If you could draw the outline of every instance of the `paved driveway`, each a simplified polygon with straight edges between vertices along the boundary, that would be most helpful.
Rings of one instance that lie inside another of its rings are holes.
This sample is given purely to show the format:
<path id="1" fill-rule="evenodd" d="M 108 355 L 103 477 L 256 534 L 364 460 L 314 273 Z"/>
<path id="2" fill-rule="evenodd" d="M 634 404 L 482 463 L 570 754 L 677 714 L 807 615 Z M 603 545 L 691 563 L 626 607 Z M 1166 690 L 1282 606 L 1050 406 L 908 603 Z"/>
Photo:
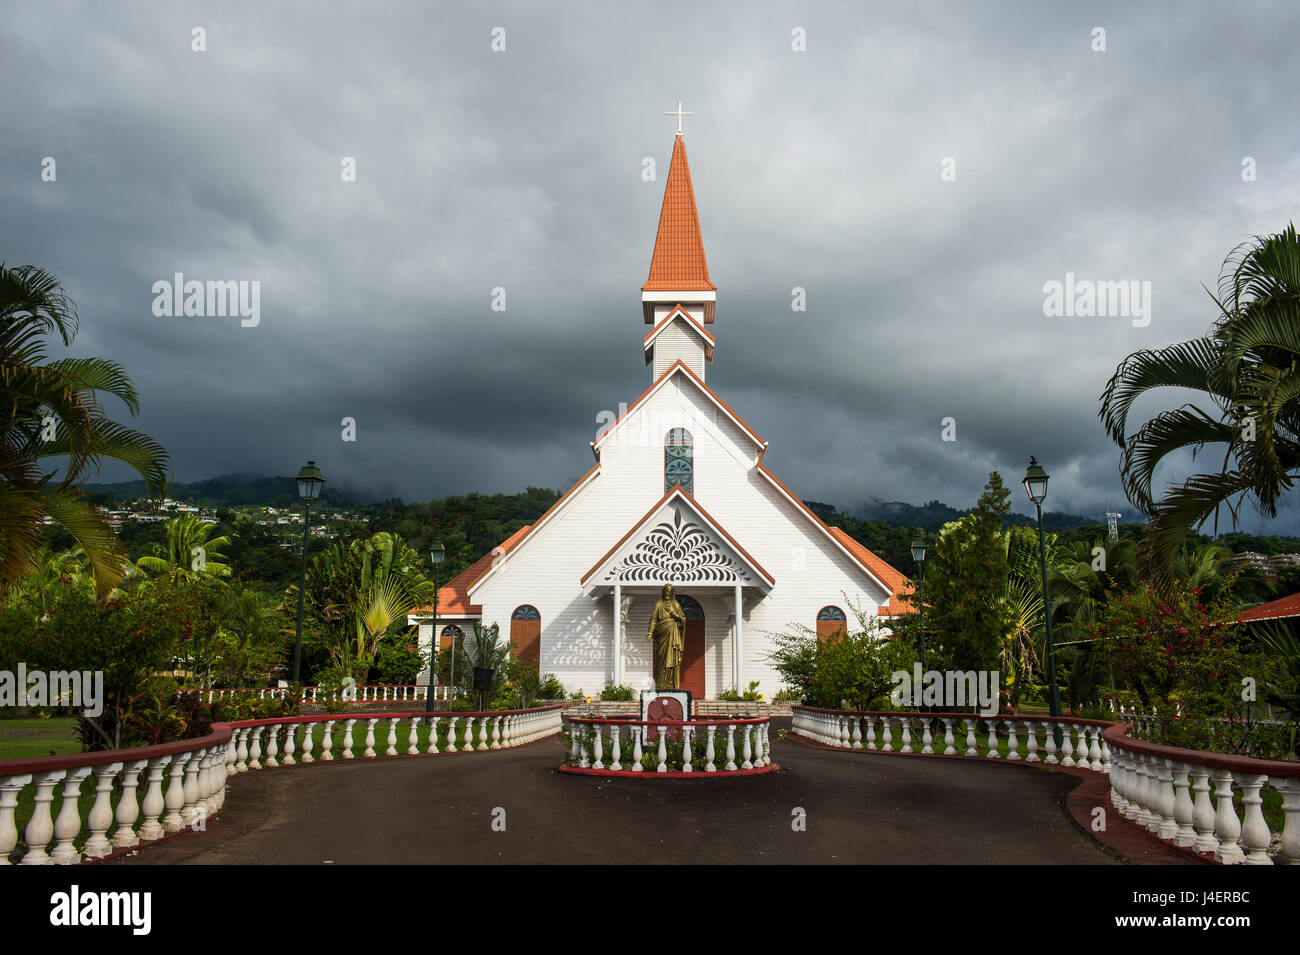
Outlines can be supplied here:
<path id="1" fill-rule="evenodd" d="M 1069 775 L 973 761 L 852 755 L 785 742 L 774 743 L 773 756 L 784 771 L 768 776 L 690 780 L 599 779 L 558 773 L 559 742 L 548 740 L 519 749 L 497 752 L 330 762 L 249 772 L 232 778 L 223 810 L 204 833 L 187 833 L 111 864 L 365 864 L 536 863 L 1112 864 L 1116 861 L 1071 822 L 1062 808 L 1062 796 L 1080 781 Z M 805 811 L 806 831 L 791 828 L 796 806 Z M 504 811 L 504 832 L 492 828 L 499 809 Z"/>

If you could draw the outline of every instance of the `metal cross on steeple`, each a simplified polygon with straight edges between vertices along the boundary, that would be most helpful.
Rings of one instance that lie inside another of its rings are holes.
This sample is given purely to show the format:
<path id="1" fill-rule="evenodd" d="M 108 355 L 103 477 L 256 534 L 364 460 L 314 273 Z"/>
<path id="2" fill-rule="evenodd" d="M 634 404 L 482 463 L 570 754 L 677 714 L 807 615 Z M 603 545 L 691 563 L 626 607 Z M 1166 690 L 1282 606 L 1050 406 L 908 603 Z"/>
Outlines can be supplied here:
<path id="1" fill-rule="evenodd" d="M 690 115 L 694 115 L 693 112 L 684 112 L 682 109 L 682 102 L 679 100 L 676 111 L 666 111 L 664 115 L 677 116 L 678 120 L 677 136 L 683 135 L 683 130 L 681 121 L 683 116 Z"/>

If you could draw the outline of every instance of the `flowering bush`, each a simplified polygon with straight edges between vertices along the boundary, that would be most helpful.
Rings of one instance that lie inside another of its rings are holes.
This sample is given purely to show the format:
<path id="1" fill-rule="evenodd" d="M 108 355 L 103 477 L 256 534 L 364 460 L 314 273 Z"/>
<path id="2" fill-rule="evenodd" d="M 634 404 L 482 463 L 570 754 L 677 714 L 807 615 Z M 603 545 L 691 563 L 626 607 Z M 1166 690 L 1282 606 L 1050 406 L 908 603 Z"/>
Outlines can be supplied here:
<path id="1" fill-rule="evenodd" d="M 1111 596 L 1099 613 L 1093 629 L 1093 649 L 1102 664 L 1107 665 L 1134 690 L 1144 707 L 1167 703 L 1177 687 L 1185 698 L 1202 694 L 1221 695 L 1237 677 L 1242 660 L 1229 638 L 1228 626 L 1235 618 L 1225 598 L 1208 606 L 1202 603 L 1199 587 L 1164 596 L 1148 583 L 1143 589 Z"/>

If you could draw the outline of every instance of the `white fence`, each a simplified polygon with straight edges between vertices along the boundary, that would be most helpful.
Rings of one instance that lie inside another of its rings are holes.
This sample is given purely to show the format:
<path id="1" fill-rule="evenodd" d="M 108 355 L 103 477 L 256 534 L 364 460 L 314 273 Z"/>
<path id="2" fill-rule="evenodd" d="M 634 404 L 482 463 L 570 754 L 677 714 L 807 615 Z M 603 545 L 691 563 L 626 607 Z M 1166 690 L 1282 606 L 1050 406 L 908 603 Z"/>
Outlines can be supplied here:
<path id="1" fill-rule="evenodd" d="M 18 843 L 17 810 L 25 794 L 32 793 L 33 806 L 24 830 L 22 864 L 71 864 L 142 844 L 187 828 L 201 828 L 223 805 L 228 777 L 250 770 L 336 759 L 334 734 L 341 733 L 338 758 L 355 759 L 357 723 L 364 732 L 362 758 L 378 757 L 376 729 L 386 723 L 384 756 L 420 755 L 420 729 L 427 723 L 424 754 L 489 751 L 520 746 L 559 733 L 562 721 L 560 705 L 525 710 L 427 714 L 393 713 L 285 717 L 215 724 L 207 737 L 133 749 L 0 762 L 0 865 L 7 865 Z M 86 779 L 93 778 L 94 801 L 83 819 L 79 802 Z M 51 811 L 56 789 L 61 789 L 61 804 L 56 816 Z M 319 724 L 323 733 L 318 757 L 314 730 Z M 399 753 L 399 726 L 404 732 L 405 748 Z"/>

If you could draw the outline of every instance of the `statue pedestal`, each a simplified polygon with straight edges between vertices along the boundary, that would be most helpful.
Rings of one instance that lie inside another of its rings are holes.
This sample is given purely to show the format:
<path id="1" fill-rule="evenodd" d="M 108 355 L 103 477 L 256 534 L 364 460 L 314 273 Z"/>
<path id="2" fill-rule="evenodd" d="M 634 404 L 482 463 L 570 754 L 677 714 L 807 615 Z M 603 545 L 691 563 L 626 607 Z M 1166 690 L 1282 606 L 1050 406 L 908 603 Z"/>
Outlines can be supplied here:
<path id="1" fill-rule="evenodd" d="M 691 721 L 691 695 L 689 691 L 667 689 L 641 690 L 640 701 L 641 721 L 662 721 L 666 720 L 683 721 Z"/>

